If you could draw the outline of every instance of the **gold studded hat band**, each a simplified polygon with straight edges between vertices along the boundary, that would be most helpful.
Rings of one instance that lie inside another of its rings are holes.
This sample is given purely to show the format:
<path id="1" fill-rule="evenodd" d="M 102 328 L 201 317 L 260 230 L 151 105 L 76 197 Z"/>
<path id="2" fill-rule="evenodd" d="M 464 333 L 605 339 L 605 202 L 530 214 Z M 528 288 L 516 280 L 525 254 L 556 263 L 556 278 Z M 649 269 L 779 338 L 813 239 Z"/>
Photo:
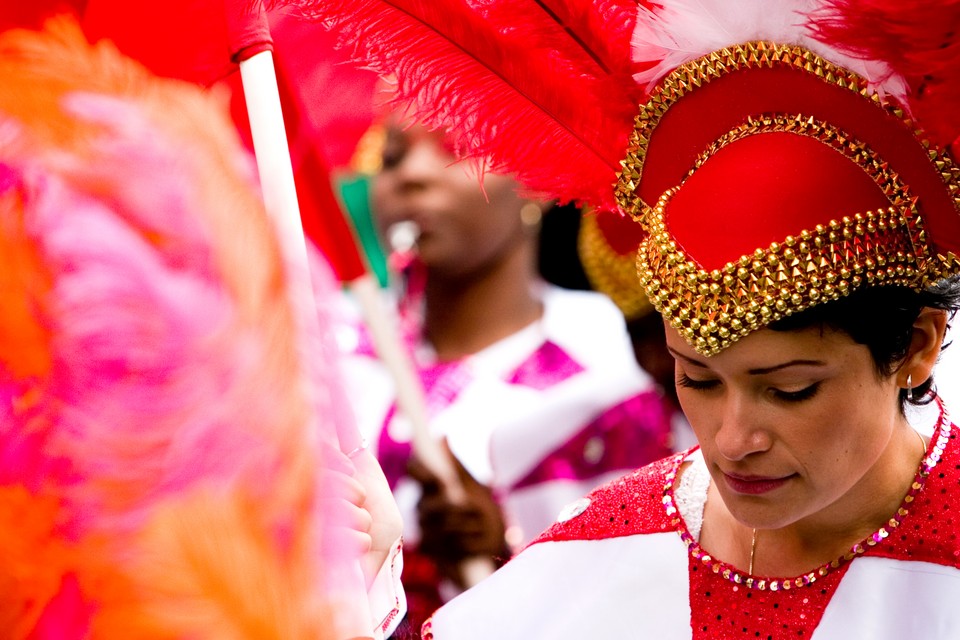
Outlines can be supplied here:
<path id="1" fill-rule="evenodd" d="M 960 273 L 960 210 L 960 173 L 949 154 L 932 146 L 900 110 L 869 90 L 864 80 L 802 48 L 758 42 L 728 48 L 685 64 L 668 75 L 640 111 L 617 188 L 618 204 L 650 233 L 637 254 L 637 270 L 643 288 L 655 307 L 703 355 L 713 355 L 746 334 L 780 318 L 846 295 L 862 286 L 899 285 L 920 290 L 945 277 Z"/>

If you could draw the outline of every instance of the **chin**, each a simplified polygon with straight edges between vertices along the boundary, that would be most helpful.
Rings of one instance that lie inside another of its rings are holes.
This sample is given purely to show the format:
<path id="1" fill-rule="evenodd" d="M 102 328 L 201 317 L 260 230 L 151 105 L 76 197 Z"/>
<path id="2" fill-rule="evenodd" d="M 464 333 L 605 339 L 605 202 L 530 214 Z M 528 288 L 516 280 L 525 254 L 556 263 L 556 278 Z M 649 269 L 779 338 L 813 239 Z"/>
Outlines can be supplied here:
<path id="1" fill-rule="evenodd" d="M 796 522 L 802 518 L 802 514 L 786 506 L 783 500 L 757 498 L 753 496 L 745 496 L 738 494 L 720 494 L 727 509 L 734 519 L 748 528 L 765 529 L 777 529 L 785 527 Z"/>

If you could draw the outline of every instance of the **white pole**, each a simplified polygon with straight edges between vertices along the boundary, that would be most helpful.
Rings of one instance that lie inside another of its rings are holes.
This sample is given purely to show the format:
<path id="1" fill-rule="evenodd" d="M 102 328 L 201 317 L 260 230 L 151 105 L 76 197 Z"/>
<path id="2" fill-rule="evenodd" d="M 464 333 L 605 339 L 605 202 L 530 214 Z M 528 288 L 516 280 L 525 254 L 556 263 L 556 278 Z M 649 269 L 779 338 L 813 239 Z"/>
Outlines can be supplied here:
<path id="1" fill-rule="evenodd" d="M 292 280 L 290 293 L 294 308 L 304 312 L 297 315 L 311 323 L 317 323 L 315 300 L 310 286 L 307 248 L 301 221 L 293 172 L 283 119 L 273 58 L 271 51 L 263 51 L 243 61 L 239 64 L 265 207 L 272 219 L 286 254 L 303 277 Z M 362 439 L 355 425 L 337 425 L 341 451 L 349 452 L 360 446 Z M 318 325 L 314 324 L 309 330 L 318 333 Z"/>
<path id="2" fill-rule="evenodd" d="M 395 330 L 388 320 L 389 314 L 384 311 L 377 284 L 371 276 L 365 276 L 347 283 L 360 307 L 378 357 L 389 370 L 396 386 L 397 404 L 401 412 L 412 425 L 412 447 L 419 461 L 435 474 L 452 501 L 461 503 L 465 498 L 465 494 L 452 461 L 447 453 L 432 436 L 429 431 L 428 416 L 423 389 L 415 369 Z"/>
<path id="3" fill-rule="evenodd" d="M 290 299 L 299 320 L 315 325 L 303 329 L 319 333 L 315 302 L 310 286 L 307 248 L 302 227 L 292 168 L 283 120 L 275 69 L 271 51 L 263 51 L 239 63 L 265 208 L 273 221 L 285 253 L 302 276 L 290 279 Z M 348 565 L 326 566 L 324 572 L 333 618 L 332 623 L 337 638 L 372 638 L 372 616 L 360 562 Z M 361 437 L 354 424 L 336 424 L 340 450 L 348 452 L 362 445 Z M 307 367 L 303 366 L 305 392 L 312 401 L 312 394 L 307 384 Z"/>
<path id="4" fill-rule="evenodd" d="M 266 209 L 274 219 L 280 238 L 292 259 L 308 274 L 306 242 L 304 238 L 290 157 L 282 115 L 272 52 L 263 51 L 240 63 L 240 68 L 257 162 Z M 462 502 L 466 496 L 452 461 L 447 453 L 429 433 L 426 405 L 419 379 L 394 330 L 388 324 L 373 280 L 367 275 L 347 284 L 358 300 L 379 356 L 393 375 L 397 389 L 399 408 L 411 423 L 413 430 L 413 448 L 419 460 L 437 476 L 448 496 L 453 502 Z M 470 559 L 462 568 L 466 584 L 471 586 L 494 571 L 492 563 L 485 559 Z M 341 450 L 348 452 L 362 446 L 362 439 L 355 425 L 337 425 Z M 312 295 L 307 282 L 290 293 L 295 297 L 294 305 L 307 305 L 308 310 L 314 309 Z M 314 313 L 307 313 L 308 321 L 317 321 Z"/>

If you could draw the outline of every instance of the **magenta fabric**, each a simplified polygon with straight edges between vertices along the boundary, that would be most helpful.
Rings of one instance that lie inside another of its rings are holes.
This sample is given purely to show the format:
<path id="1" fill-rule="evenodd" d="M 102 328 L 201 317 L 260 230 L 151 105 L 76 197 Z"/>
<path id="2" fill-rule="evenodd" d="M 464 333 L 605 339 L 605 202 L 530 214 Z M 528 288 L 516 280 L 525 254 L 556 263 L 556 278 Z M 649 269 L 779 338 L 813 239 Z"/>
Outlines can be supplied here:
<path id="1" fill-rule="evenodd" d="M 639 394 L 604 412 L 581 430 L 576 436 L 544 458 L 531 473 L 515 484 L 510 491 L 558 479 L 589 479 L 612 471 L 633 469 L 670 453 L 669 440 L 671 416 L 667 406 L 655 391 Z M 524 385 L 542 391 L 558 384 L 583 371 L 583 367 L 555 343 L 547 341 L 506 377 L 507 383 Z M 427 400 L 428 415 L 433 416 L 453 404 L 472 379 L 469 369 L 460 362 L 439 364 L 419 370 Z M 412 452 L 410 442 L 396 440 L 390 433 L 389 426 L 396 412 L 394 405 L 386 416 L 378 444 L 378 457 L 392 489 L 406 473 L 407 463 Z M 594 453 L 585 455 L 588 446 L 594 447 Z M 603 451 L 595 451 L 598 444 Z"/>
<path id="2" fill-rule="evenodd" d="M 452 404 L 472 379 L 472 375 L 461 362 L 439 364 L 419 370 L 426 398 L 428 415 L 433 416 Z M 412 448 L 410 442 L 395 439 L 390 433 L 389 425 L 396 414 L 397 408 L 394 403 L 386 415 L 378 444 L 378 457 L 391 489 L 395 488 L 400 479 L 406 475 L 407 464 L 412 453 Z"/>
<path id="3" fill-rule="evenodd" d="M 670 414 L 668 406 L 656 391 L 649 391 L 637 395 L 605 411 L 565 444 L 548 455 L 531 472 L 507 490 L 514 491 L 546 482 L 565 479 L 574 480 L 588 479 L 613 471 L 634 469 L 670 454 Z"/>
<path id="4" fill-rule="evenodd" d="M 553 342 L 547 341 L 514 371 L 507 381 L 511 384 L 515 384 L 529 387 L 539 390 L 544 390 L 586 370 L 560 347 Z"/>

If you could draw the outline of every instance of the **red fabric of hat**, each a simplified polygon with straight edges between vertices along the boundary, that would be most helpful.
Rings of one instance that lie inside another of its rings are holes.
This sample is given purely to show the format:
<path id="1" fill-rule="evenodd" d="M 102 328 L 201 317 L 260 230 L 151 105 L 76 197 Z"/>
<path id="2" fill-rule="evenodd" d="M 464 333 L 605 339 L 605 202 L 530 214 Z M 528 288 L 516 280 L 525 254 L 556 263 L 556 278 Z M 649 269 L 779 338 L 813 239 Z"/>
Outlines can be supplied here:
<path id="1" fill-rule="evenodd" d="M 715 153 L 688 179 L 671 200 L 666 210 L 666 225 L 681 249 L 704 270 L 720 269 L 726 264 L 787 237 L 843 217 L 887 207 L 891 205 L 878 185 L 854 162 L 815 139 L 784 132 L 768 132 L 739 140 Z"/>
<path id="2" fill-rule="evenodd" d="M 751 117 L 756 118 L 769 114 L 800 115 L 823 121 L 868 146 L 897 173 L 918 200 L 918 208 L 937 251 L 960 253 L 960 219 L 954 202 L 924 144 L 905 121 L 877 103 L 848 88 L 829 82 L 800 68 L 783 66 L 771 68 L 750 68 L 727 73 L 686 94 L 669 107 L 651 134 L 637 194 L 650 206 L 668 189 L 679 186 L 697 159 L 716 140 Z M 816 153 L 807 149 L 795 158 L 784 157 L 777 180 L 781 189 L 790 175 L 797 183 L 794 189 L 811 188 L 821 179 L 834 190 L 819 215 L 799 207 L 777 211 L 763 208 L 754 213 L 757 237 L 765 242 L 751 246 L 746 252 L 765 247 L 803 228 L 811 228 L 810 223 L 825 224 L 837 216 L 868 212 L 878 204 L 868 198 L 858 207 L 855 194 L 847 192 L 861 181 L 852 177 L 850 186 L 806 155 Z M 725 175 L 719 165 L 710 169 L 710 177 L 700 177 L 728 191 L 760 191 L 750 196 L 763 202 L 763 191 L 777 186 L 759 183 L 738 162 L 752 160 L 742 157 L 728 165 Z M 771 142 L 765 152 L 753 146 L 750 152 L 758 154 L 753 163 L 774 162 L 773 156 L 788 153 L 787 147 L 777 150 L 779 143 Z M 728 256 L 710 258 L 711 263 L 735 260 L 746 243 L 725 243 Z M 739 223 L 752 217 L 744 210 L 738 218 L 726 222 L 740 233 L 753 233 Z M 848 177 L 853 173 L 844 158 L 838 157 L 835 161 Z M 776 222 L 767 218 L 774 215 L 781 220 L 780 233 L 773 233 Z M 805 147 L 794 146 L 790 154 Z M 797 227 L 801 219 L 806 226 Z"/>

